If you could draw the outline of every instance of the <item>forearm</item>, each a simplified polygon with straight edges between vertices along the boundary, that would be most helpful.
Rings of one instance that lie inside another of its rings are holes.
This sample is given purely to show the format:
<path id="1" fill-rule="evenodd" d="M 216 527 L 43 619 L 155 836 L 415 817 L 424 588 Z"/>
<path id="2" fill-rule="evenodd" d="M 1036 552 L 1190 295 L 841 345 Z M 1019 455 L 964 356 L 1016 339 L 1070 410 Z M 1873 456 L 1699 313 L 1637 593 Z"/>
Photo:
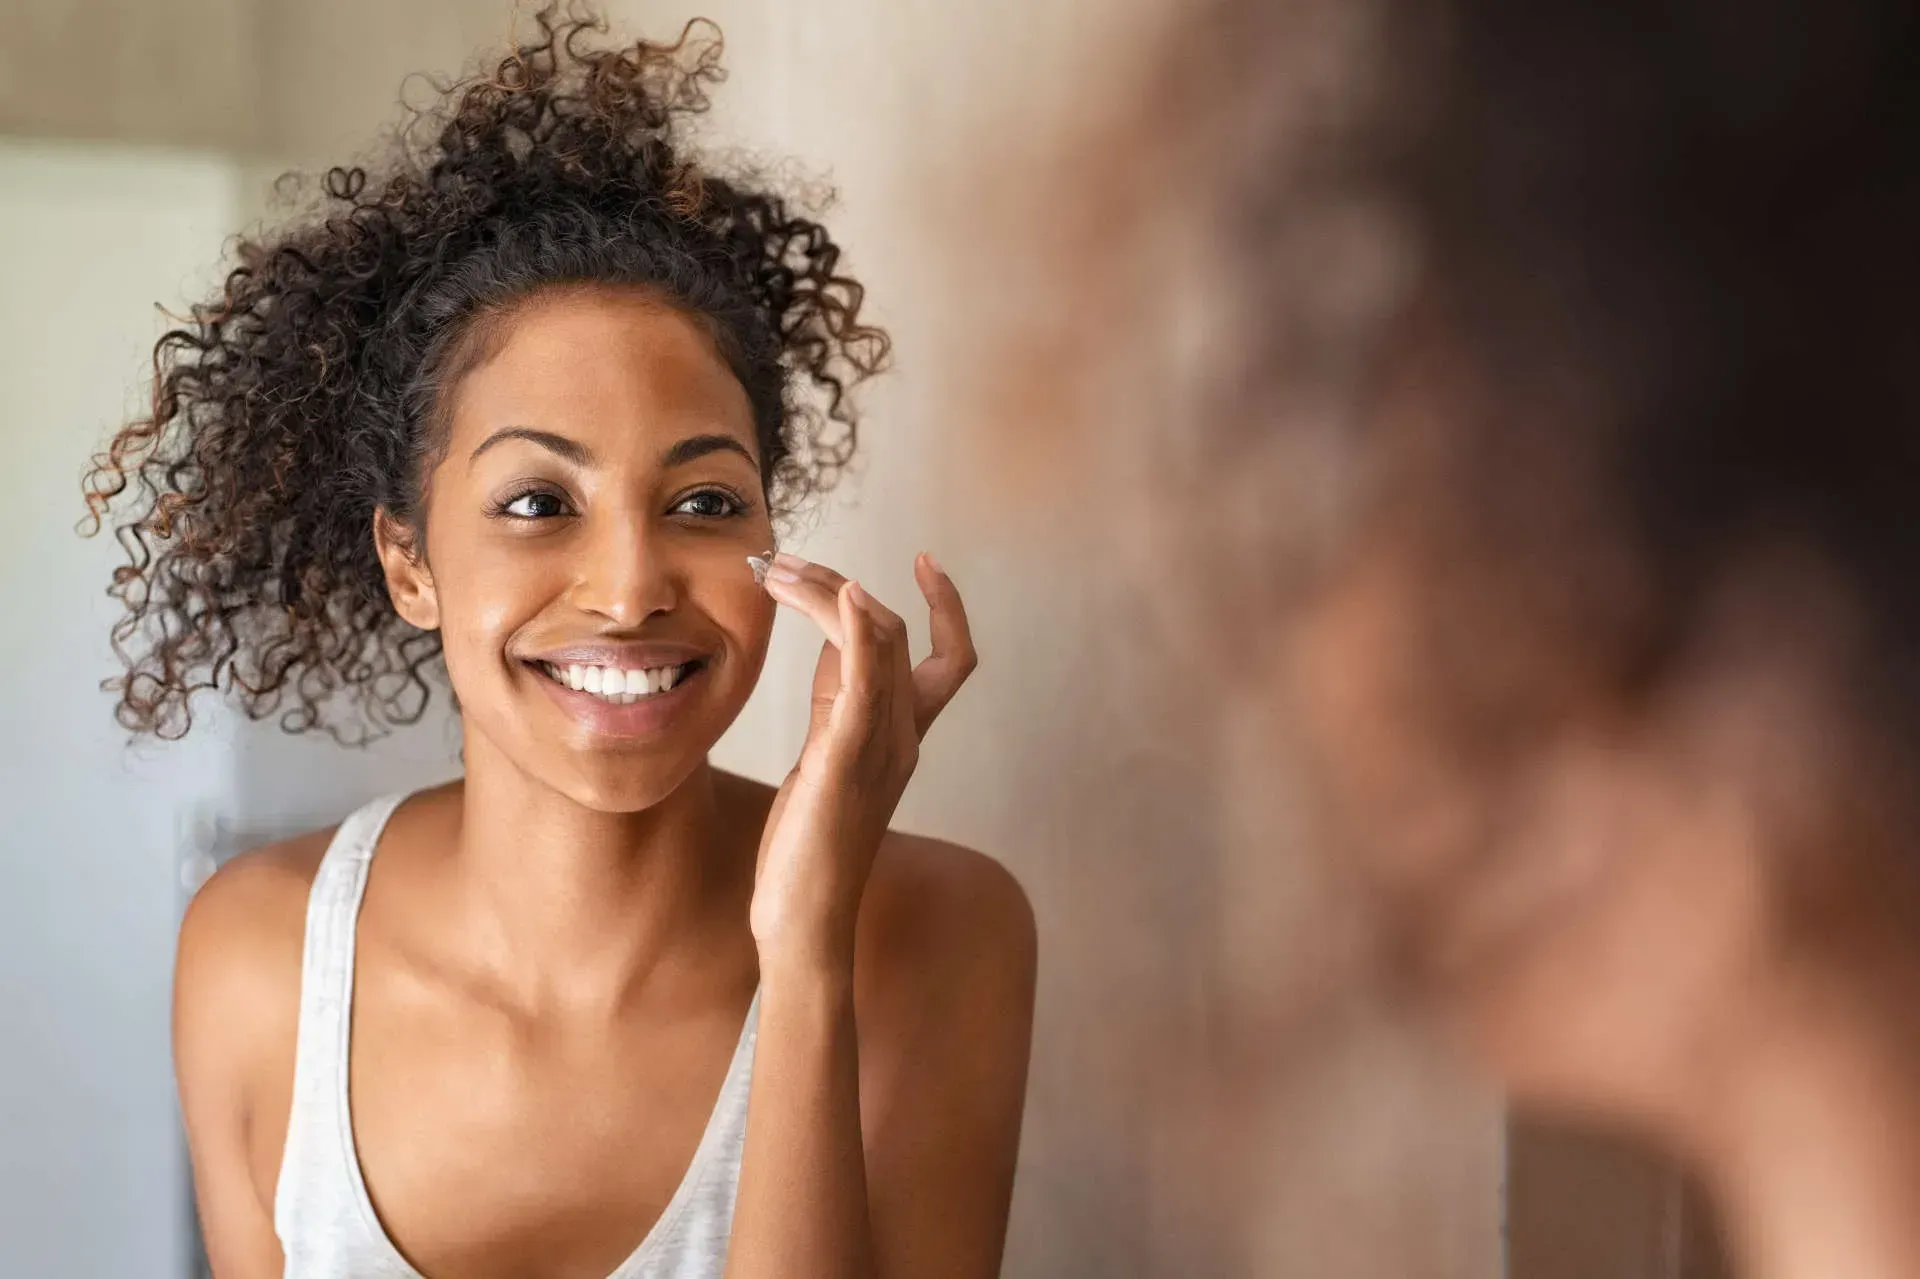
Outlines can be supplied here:
<path id="1" fill-rule="evenodd" d="M 726 1273 L 729 1279 L 864 1279 L 875 1274 L 860 1116 L 859 1069 L 851 964 L 769 962 L 763 957 L 759 1020 L 746 1139 Z"/>

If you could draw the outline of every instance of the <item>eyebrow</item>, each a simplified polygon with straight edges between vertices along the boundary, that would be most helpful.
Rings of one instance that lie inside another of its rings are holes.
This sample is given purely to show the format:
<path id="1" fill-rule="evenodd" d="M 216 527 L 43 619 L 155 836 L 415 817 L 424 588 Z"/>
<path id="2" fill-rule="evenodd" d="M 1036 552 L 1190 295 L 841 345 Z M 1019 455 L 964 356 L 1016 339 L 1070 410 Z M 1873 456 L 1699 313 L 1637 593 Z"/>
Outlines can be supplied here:
<path id="1" fill-rule="evenodd" d="M 717 452 L 732 451 L 757 468 L 758 464 L 749 450 L 733 436 L 722 434 L 703 434 L 683 438 L 667 449 L 662 458 L 662 469 L 677 467 Z"/>
<path id="2" fill-rule="evenodd" d="M 530 427 L 511 426 L 498 430 L 489 436 L 474 449 L 469 458 L 469 465 L 483 453 L 496 445 L 512 439 L 521 439 L 543 447 L 579 467 L 590 467 L 594 461 L 594 454 L 586 446 L 563 435 Z"/>
<path id="3" fill-rule="evenodd" d="M 544 448 L 577 466 L 587 468 L 595 464 L 595 455 L 587 446 L 564 435 L 526 426 L 509 426 L 496 431 L 479 444 L 469 456 L 469 464 L 490 448 L 509 440 L 524 440 Z M 730 435 L 711 433 L 683 438 L 668 448 L 662 458 L 662 469 L 678 467 L 717 452 L 734 452 L 753 466 L 759 465 L 746 447 Z"/>

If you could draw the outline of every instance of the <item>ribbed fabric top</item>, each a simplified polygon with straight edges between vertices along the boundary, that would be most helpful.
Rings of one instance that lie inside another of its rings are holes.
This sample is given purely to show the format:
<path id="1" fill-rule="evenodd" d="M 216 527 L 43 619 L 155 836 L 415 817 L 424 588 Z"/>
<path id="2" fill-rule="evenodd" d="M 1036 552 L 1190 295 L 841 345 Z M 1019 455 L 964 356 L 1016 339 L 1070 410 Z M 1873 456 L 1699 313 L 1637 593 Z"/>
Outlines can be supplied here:
<path id="1" fill-rule="evenodd" d="M 275 1201 L 275 1228 L 286 1258 L 285 1279 L 423 1279 L 388 1238 L 376 1215 L 360 1167 L 349 1115 L 348 1068 L 357 919 L 377 838 L 404 795 L 375 800 L 350 816 L 339 828 L 312 883 L 306 924 L 293 1098 Z M 756 993 L 715 1106 L 689 1168 L 659 1220 L 634 1251 L 607 1279 L 722 1279 L 744 1143 L 759 1001 Z"/>

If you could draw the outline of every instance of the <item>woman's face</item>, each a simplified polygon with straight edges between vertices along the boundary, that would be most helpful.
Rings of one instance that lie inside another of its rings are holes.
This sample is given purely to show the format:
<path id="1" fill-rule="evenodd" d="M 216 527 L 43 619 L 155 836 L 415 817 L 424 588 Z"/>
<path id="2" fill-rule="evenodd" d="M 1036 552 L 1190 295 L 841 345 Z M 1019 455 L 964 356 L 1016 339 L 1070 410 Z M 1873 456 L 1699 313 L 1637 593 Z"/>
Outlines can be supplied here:
<path id="1" fill-rule="evenodd" d="M 428 480 L 423 560 L 383 547 L 397 605 L 414 624 L 438 628 L 470 742 L 476 733 L 521 770 L 583 804 L 606 811 L 634 811 L 660 802 L 696 770 L 754 688 L 769 641 L 774 608 L 745 561 L 773 544 L 754 421 L 746 393 L 697 322 L 638 290 L 580 289 L 538 296 L 508 316 L 492 351 L 451 391 L 449 445 Z"/>

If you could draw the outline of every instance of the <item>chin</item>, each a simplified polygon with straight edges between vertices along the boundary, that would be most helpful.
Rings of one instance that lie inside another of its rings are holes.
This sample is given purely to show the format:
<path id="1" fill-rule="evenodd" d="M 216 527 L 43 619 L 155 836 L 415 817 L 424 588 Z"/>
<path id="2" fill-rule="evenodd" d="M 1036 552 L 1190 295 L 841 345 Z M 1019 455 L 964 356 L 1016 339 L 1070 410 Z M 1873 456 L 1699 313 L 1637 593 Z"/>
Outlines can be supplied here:
<path id="1" fill-rule="evenodd" d="M 517 717 L 502 724 L 489 724 L 469 706 L 466 718 L 468 735 L 485 738 L 485 751 L 468 750 L 469 772 L 484 759 L 495 759 L 529 781 L 588 810 L 609 814 L 641 812 L 667 801 L 706 765 L 708 754 L 729 720 L 714 721 L 708 716 L 694 716 L 674 730 L 642 740 L 616 738 L 577 730 L 556 732 L 553 723 L 544 716 Z"/>
<path id="2" fill-rule="evenodd" d="M 705 750 L 677 759 L 637 758 L 608 755 L 598 759 L 567 761 L 558 777 L 539 769 L 536 774 L 546 773 L 551 786 L 581 807 L 604 813 L 632 813 L 654 808 L 667 800 L 706 764 Z"/>

